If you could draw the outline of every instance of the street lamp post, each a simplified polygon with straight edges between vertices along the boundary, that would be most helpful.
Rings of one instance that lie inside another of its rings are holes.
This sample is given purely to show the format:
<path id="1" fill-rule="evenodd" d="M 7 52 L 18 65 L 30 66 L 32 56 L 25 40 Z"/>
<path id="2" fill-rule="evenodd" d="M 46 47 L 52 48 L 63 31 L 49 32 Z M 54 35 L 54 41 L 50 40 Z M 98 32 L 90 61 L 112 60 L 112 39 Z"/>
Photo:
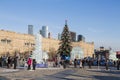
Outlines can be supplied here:
<path id="1" fill-rule="evenodd" d="M 106 70 L 108 70 L 108 58 L 109 60 L 108 56 L 108 52 L 104 54 L 107 54 L 105 55 L 106 61 Z"/>
<path id="2" fill-rule="evenodd" d="M 5 39 L 5 50 L 6 56 L 8 56 L 7 51 L 7 47 L 6 49 L 7 45 L 7 39 L 5 37 L 4 41 Z"/>
<path id="3" fill-rule="evenodd" d="M 98 54 L 98 71 L 100 68 L 99 64 L 100 60 L 100 54 Z"/>

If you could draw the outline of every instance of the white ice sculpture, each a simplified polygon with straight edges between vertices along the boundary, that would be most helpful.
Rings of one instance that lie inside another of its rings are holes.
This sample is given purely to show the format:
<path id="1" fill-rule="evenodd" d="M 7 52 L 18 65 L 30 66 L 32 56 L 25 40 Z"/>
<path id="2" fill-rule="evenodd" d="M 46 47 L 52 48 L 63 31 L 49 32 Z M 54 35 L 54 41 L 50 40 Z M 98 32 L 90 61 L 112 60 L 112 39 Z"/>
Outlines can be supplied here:
<path id="1" fill-rule="evenodd" d="M 35 61 L 39 64 L 44 63 L 43 59 L 45 59 L 44 56 L 44 55 L 48 56 L 49 55 L 45 54 L 44 53 L 42 50 L 42 36 L 38 33 L 35 37 L 35 49 L 32 54 L 32 58 L 37 60 Z M 48 57 L 47 56 L 47 58 L 48 58 Z"/>

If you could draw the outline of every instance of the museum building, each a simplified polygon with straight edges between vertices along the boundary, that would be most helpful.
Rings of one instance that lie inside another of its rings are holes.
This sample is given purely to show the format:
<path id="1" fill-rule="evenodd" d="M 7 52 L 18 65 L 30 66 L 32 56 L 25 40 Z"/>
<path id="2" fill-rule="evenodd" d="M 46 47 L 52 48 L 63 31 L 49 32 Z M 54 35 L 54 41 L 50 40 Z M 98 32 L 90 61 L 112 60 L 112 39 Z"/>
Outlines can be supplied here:
<path id="1" fill-rule="evenodd" d="M 9 55 L 13 55 L 13 53 L 15 53 L 17 51 L 21 53 L 22 54 L 24 54 L 28 52 L 29 54 L 29 52 L 34 50 L 35 42 L 35 36 L 27 34 L 23 34 L 10 31 L 4 30 L 0 30 L 0 55 L 7 55 L 9 52 Z M 94 53 L 94 42 L 88 42 L 80 41 L 78 42 L 72 42 L 72 46 L 73 48 L 72 53 L 74 53 L 77 55 L 74 55 L 74 59 L 75 57 L 80 58 L 82 57 L 80 56 L 88 57 L 86 56 L 91 56 L 91 58 Z M 42 38 L 42 50 L 48 52 L 52 49 L 54 49 L 54 51 L 58 51 L 57 50 L 59 47 L 60 40 L 55 39 L 51 38 Z"/>

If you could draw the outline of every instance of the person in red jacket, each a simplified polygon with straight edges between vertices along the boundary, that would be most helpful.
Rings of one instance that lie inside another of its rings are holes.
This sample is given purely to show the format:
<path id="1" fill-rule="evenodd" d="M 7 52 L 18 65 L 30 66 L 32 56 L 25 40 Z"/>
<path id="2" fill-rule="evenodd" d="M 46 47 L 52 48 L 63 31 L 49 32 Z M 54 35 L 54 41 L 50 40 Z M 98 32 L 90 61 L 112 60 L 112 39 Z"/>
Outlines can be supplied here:
<path id="1" fill-rule="evenodd" d="M 30 58 L 29 57 L 27 62 L 28 66 L 28 70 L 32 69 L 31 68 L 32 63 L 32 59 Z"/>

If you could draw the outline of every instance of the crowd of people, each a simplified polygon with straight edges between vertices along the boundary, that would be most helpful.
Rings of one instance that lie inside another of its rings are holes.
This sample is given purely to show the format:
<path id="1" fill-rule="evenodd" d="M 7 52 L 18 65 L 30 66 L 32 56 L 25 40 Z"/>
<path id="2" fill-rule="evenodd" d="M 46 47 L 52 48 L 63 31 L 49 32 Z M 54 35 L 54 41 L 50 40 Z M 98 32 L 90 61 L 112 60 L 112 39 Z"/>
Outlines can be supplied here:
<path id="1" fill-rule="evenodd" d="M 37 63 L 35 59 L 29 58 L 28 58 L 27 62 L 28 68 L 26 69 L 31 70 L 31 68 L 32 66 L 34 71 L 36 68 L 36 63 Z"/>
<path id="2" fill-rule="evenodd" d="M 74 62 L 74 67 L 76 68 L 78 65 L 81 69 L 82 67 L 83 69 L 86 64 L 90 69 L 92 65 L 93 66 L 105 66 L 106 70 L 108 70 L 108 67 L 117 67 L 117 71 L 118 70 L 120 69 L 120 60 L 118 59 L 117 61 L 113 61 L 110 66 L 109 64 L 109 60 L 105 61 L 105 63 L 106 64 L 102 65 L 100 63 L 102 60 L 99 61 L 91 58 L 92 59 L 87 59 L 83 58 L 85 59 L 73 59 L 75 60 L 71 62 Z M 94 62 L 97 62 L 97 65 L 94 65 Z"/>
<path id="3" fill-rule="evenodd" d="M 31 69 L 35 70 L 36 68 L 36 64 L 37 64 L 36 60 L 29 57 L 26 59 L 21 59 L 17 56 L 12 56 L 4 57 L 6 56 L 1 56 L 0 59 L 0 67 L 3 67 L 16 69 L 16 68 L 21 66 L 22 67 L 27 67 L 27 70 L 31 70 Z M 63 66 L 63 68 L 69 67 L 69 65 L 74 65 L 74 68 L 80 67 L 78 68 L 84 68 L 84 66 L 89 66 L 87 67 L 92 68 L 93 65 L 94 67 L 94 64 L 95 60 L 91 58 L 89 59 L 83 58 L 85 59 L 76 59 L 75 57 L 75 59 L 71 61 L 72 60 L 68 61 L 70 60 L 62 60 L 59 58 L 58 60 L 57 57 L 54 61 L 53 67 L 58 67 Z M 118 58 L 118 60 L 113 62 L 113 66 L 118 68 L 116 69 L 119 70 L 120 68 L 119 69 L 120 65 L 120 61 Z M 106 67 L 106 68 L 107 70 L 109 66 L 107 60 L 104 66 Z M 101 63 L 97 61 L 97 67 L 98 65 L 99 64 Z"/>
<path id="4" fill-rule="evenodd" d="M 93 65 L 94 66 L 104 66 L 106 69 L 107 70 L 110 68 L 108 67 L 113 67 L 117 68 L 118 71 L 120 67 L 120 60 L 119 59 L 116 61 L 109 62 L 111 61 L 109 60 L 105 61 L 107 60 L 100 60 L 98 61 L 97 59 L 89 58 L 79 59 L 75 58 L 74 60 L 69 60 L 71 61 L 65 60 L 58 60 L 58 62 L 56 58 L 55 60 L 54 67 L 64 66 L 62 67 L 64 68 L 69 67 L 69 65 L 73 65 L 75 69 L 76 68 L 79 68 L 77 67 L 82 68 L 84 68 L 84 66 L 89 66 L 87 67 L 91 69 Z M 70 64 L 68 64 L 68 63 L 69 63 Z"/>
<path id="5" fill-rule="evenodd" d="M 76 59 L 75 57 L 74 62 L 74 67 L 77 68 L 77 67 L 84 68 L 85 65 L 87 64 L 89 67 L 90 69 L 92 65 L 92 60 L 79 59 Z"/>
<path id="6" fill-rule="evenodd" d="M 0 67 L 5 67 L 6 65 L 8 69 L 9 68 L 13 67 L 15 70 L 18 64 L 18 57 L 14 56 L 13 57 L 9 56 L 7 57 L 3 56 L 3 58 L 1 55 L 0 60 Z"/>
<path id="7" fill-rule="evenodd" d="M 74 65 L 75 68 L 80 67 L 80 68 L 84 68 L 84 67 L 87 63 L 90 69 L 92 65 L 92 60 L 80 59 L 76 59 L 76 58 L 73 60 L 69 60 L 59 59 L 55 59 L 53 66 L 56 67 L 64 66 L 62 67 L 65 68 L 71 66 L 69 65 Z"/>
<path id="8" fill-rule="evenodd" d="M 21 59 L 17 56 L 1 56 L 0 59 L 0 67 L 11 69 L 11 68 L 16 69 L 18 67 L 27 67 L 28 71 L 29 69 L 30 71 L 32 66 L 34 71 L 36 67 L 36 60 L 31 58 L 25 59 Z"/>

